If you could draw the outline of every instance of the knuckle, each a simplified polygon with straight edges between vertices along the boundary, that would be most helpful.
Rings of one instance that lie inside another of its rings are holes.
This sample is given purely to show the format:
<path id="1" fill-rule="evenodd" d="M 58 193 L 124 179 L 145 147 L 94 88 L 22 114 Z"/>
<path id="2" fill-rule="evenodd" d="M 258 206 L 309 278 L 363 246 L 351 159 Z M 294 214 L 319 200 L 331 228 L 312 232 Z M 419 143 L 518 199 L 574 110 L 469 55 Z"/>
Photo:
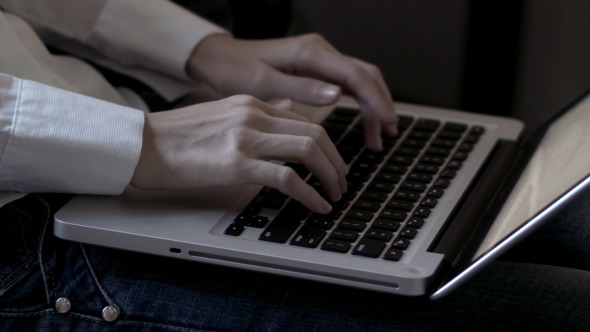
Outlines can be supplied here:
<path id="1" fill-rule="evenodd" d="M 229 98 L 235 105 L 240 106 L 251 106 L 255 104 L 257 99 L 249 95 L 242 94 L 240 95 L 235 95 Z"/>
<path id="2" fill-rule="evenodd" d="M 291 188 L 295 182 L 298 178 L 297 174 L 293 169 L 289 167 L 284 166 L 282 167 L 281 167 L 279 172 L 277 176 L 277 182 L 279 191 L 280 190 L 283 192 L 289 188 Z"/>
<path id="3" fill-rule="evenodd" d="M 302 152 L 303 156 L 308 157 L 312 156 L 318 148 L 318 146 L 317 142 L 314 138 L 310 137 L 304 137 L 303 140 L 301 147 Z"/>
<path id="4" fill-rule="evenodd" d="M 327 137 L 327 133 L 323 126 L 322 126 L 318 124 L 310 124 L 309 131 L 309 136 L 315 140 L 320 140 L 326 137 Z"/>

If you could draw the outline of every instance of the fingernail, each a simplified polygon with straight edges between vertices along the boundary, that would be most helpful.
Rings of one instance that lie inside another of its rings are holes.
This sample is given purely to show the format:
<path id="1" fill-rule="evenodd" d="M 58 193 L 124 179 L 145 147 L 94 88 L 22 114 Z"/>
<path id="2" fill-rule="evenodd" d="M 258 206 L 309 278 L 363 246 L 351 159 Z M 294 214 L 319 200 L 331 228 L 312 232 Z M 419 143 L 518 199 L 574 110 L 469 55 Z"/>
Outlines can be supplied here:
<path id="1" fill-rule="evenodd" d="M 332 207 L 327 201 L 323 200 L 322 200 L 319 205 L 319 212 L 323 214 L 327 214 L 331 212 L 332 211 Z"/>
<path id="2" fill-rule="evenodd" d="M 318 98 L 320 103 L 325 103 L 327 104 L 336 102 L 338 97 L 340 93 L 340 89 L 338 87 L 334 86 L 327 85 L 327 86 L 322 87 L 320 91 L 319 90 Z"/>

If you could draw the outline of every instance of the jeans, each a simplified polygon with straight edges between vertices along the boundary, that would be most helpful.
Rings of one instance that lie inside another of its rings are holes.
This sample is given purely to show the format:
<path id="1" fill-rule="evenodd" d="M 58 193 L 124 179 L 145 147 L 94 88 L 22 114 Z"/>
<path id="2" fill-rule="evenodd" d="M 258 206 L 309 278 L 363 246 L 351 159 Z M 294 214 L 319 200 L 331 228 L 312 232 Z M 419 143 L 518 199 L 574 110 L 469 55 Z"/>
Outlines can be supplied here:
<path id="1" fill-rule="evenodd" d="M 403 297 L 297 279 L 96 247 L 60 240 L 52 235 L 52 212 L 67 200 L 67 196 L 33 194 L 0 208 L 0 246 L 2 253 L 0 260 L 0 331 L 17 331 L 108 331 L 112 330 L 133 331 L 226 331 L 359 331 L 522 330 L 588 330 L 590 326 L 590 251 L 584 241 L 590 236 L 588 194 L 582 197 L 569 209 L 553 220 L 520 245 L 450 295 L 438 301 Z"/>

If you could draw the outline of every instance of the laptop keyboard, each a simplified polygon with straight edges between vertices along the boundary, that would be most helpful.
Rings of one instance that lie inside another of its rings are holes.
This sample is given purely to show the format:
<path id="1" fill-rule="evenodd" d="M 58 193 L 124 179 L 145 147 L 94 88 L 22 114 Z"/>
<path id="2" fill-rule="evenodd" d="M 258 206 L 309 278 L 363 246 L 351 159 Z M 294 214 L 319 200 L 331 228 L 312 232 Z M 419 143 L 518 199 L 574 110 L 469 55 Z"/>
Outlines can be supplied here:
<path id="1" fill-rule="evenodd" d="M 325 215 L 312 213 L 301 204 L 275 189 L 264 187 L 225 230 L 224 234 L 238 237 L 249 227 L 263 229 L 258 240 L 294 246 L 319 249 L 334 252 L 394 261 L 400 260 L 441 198 L 484 131 L 484 127 L 451 122 L 442 123 L 437 120 L 420 117 L 400 116 L 399 133 L 395 138 L 383 137 L 384 150 L 380 152 L 369 151 L 364 145 L 364 136 L 359 110 L 339 107 L 335 109 L 322 124 L 350 169 L 347 179 L 349 189 L 340 201 L 333 203 L 332 213 Z M 287 164 L 320 193 L 322 185 L 300 164 Z"/>

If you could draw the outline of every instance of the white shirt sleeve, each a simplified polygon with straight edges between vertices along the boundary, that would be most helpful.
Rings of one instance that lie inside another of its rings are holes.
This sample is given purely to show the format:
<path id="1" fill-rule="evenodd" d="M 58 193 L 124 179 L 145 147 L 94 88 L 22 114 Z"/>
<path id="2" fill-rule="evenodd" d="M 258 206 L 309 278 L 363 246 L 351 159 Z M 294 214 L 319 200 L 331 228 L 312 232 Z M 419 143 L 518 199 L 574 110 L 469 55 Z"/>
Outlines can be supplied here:
<path id="1" fill-rule="evenodd" d="M 4 10 L 20 16 L 33 26 L 44 42 L 141 80 L 169 99 L 177 98 L 178 94 L 188 92 L 192 86 L 185 72 L 185 65 L 192 51 L 201 40 L 214 33 L 228 33 L 222 29 L 167 0 L 0 0 L 0 5 Z"/>
<path id="2" fill-rule="evenodd" d="M 57 192 L 103 194 L 120 194 L 128 184 L 137 164 L 141 148 L 144 112 L 30 81 L 16 78 L 10 75 L 0 74 L 0 191 L 11 192 Z"/>

